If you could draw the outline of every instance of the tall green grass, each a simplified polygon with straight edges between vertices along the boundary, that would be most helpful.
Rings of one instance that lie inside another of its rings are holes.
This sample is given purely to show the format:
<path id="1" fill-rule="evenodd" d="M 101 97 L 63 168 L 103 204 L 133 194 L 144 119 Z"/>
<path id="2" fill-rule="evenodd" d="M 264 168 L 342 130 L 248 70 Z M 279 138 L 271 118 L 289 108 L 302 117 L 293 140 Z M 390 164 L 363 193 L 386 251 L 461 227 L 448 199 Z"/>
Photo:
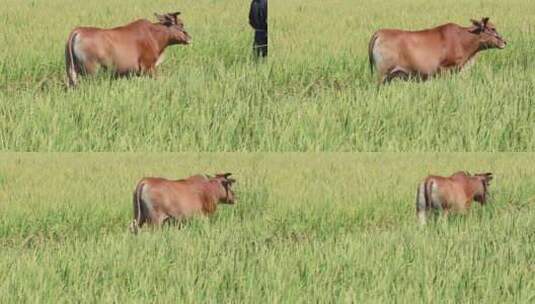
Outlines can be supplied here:
<path id="1" fill-rule="evenodd" d="M 251 303 L 265 302 L 308 303 L 312 302 L 491 303 L 532 303 L 535 299 L 535 170 L 532 154 L 234 154 L 0 154 L 0 293 L 5 303 L 36 302 L 158 302 L 228 302 Z M 131 194 L 137 180 L 146 174 L 178 178 L 200 172 L 211 173 L 230 170 L 236 177 L 237 205 L 222 206 L 212 218 L 190 220 L 183 229 L 148 230 L 135 237 L 126 231 L 132 215 Z M 467 216 L 453 216 L 446 220 L 440 218 L 423 228 L 417 226 L 414 205 L 417 184 L 427 173 L 448 174 L 459 169 L 494 172 L 490 203 L 483 207 L 475 204 Z"/>
<path id="2" fill-rule="evenodd" d="M 446 0 L 442 1 L 409 0 L 368 2 L 344 0 L 274 1 L 270 2 L 270 58 L 257 64 L 251 57 L 252 31 L 247 24 L 248 2 L 234 0 L 222 1 L 196 0 L 135 2 L 124 0 L 111 1 L 91 0 L 74 2 L 65 0 L 34 1 L 24 0 L 4 0 L 0 14 L 0 43 L 5 46 L 0 49 L 0 149 L 12 151 L 532 151 L 535 147 L 535 119 L 533 109 L 535 56 L 534 29 L 531 20 L 535 7 L 529 0 L 491 1 Z M 400 82 L 378 89 L 368 67 L 367 52 L 368 39 L 375 30 L 384 27 L 415 29 L 425 28 L 451 21 L 466 25 L 469 19 L 488 15 L 509 43 L 505 50 L 484 52 L 473 67 L 459 75 L 444 77 L 424 83 Z M 193 45 L 170 47 L 155 80 L 144 77 L 111 81 L 103 75 L 83 82 L 77 90 L 64 90 L 64 44 L 69 31 L 77 25 L 115 26 L 140 18 L 152 18 L 152 13 L 178 10 L 182 10 L 185 23 L 194 40 Z"/>

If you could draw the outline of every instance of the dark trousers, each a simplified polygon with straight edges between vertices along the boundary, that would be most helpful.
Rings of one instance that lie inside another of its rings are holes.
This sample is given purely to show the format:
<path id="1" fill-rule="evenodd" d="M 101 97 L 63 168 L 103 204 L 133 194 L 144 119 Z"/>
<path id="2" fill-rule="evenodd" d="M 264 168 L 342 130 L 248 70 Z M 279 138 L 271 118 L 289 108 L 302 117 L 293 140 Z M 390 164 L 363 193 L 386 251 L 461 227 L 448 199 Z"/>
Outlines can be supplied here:
<path id="1" fill-rule="evenodd" d="M 255 30 L 254 42 L 253 46 L 253 50 L 256 57 L 266 57 L 268 53 L 268 35 L 267 31 L 261 30 Z"/>

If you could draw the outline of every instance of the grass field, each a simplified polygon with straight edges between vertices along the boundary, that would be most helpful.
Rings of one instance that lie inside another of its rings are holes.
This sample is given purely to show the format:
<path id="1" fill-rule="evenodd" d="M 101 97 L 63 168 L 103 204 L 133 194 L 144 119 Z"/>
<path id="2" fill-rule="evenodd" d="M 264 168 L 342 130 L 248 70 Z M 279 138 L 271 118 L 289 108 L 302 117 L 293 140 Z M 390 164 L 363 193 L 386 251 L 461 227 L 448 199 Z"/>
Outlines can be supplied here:
<path id="1" fill-rule="evenodd" d="M 452 0 L 436 1 L 421 0 L 377 1 L 372 2 L 344 0 L 274 1 L 270 2 L 270 59 L 257 65 L 250 57 L 252 31 L 247 24 L 248 2 L 243 0 L 115 1 L 91 0 L 82 1 L 54 0 L 3 0 L 0 15 L 0 91 L 0 149 L 13 151 L 414 151 L 533 151 L 535 147 L 535 118 L 533 113 L 535 89 L 535 29 L 532 22 L 535 3 L 529 0 L 487 1 Z M 451 21 L 467 25 L 470 19 L 489 15 L 509 44 L 505 50 L 483 52 L 475 66 L 460 75 L 448 76 L 425 83 L 397 83 L 377 90 L 375 77 L 370 74 L 367 61 L 367 44 L 372 32 L 383 27 L 420 29 Z M 111 81 L 104 75 L 86 81 L 75 91 L 64 91 L 64 45 L 68 32 L 77 25 L 115 26 L 140 18 L 152 18 L 152 13 L 178 10 L 182 11 L 186 26 L 195 41 L 191 47 L 171 47 L 156 79 L 140 78 Z"/>
<path id="2" fill-rule="evenodd" d="M 0 16 L 0 149 L 0 178 L 0 303 L 138 302 L 165 303 L 300 303 L 361 302 L 388 303 L 534 303 L 535 295 L 535 153 L 416 153 L 421 152 L 535 151 L 535 34 L 533 1 L 403 0 L 350 1 L 346 0 L 270 1 L 270 58 L 259 63 L 251 58 L 252 30 L 247 24 L 248 0 L 109 1 L 99 0 L 2 0 Z M 383 27 L 421 29 L 452 21 L 466 26 L 469 19 L 489 16 L 509 44 L 504 51 L 484 51 L 471 69 L 423 83 L 399 82 L 379 88 L 368 67 L 367 44 L 372 32 Z M 155 79 L 145 77 L 111 80 L 106 74 L 84 80 L 76 90 L 64 89 L 64 44 L 70 30 L 79 25 L 111 27 L 160 13 L 180 10 L 194 45 L 170 47 Z M 132 235 L 126 231 L 132 216 L 132 191 L 139 178 L 153 175 L 178 178 L 197 173 L 213 173 L 231 170 L 237 177 L 238 205 L 221 207 L 213 217 L 192 219 L 182 230 L 174 227 Z M 446 175 L 458 170 L 494 172 L 490 205 L 475 206 L 467 216 L 440 218 L 423 228 L 416 225 L 415 206 L 416 185 L 429 173 Z M 8 153 L 24 151 L 53 152 L 140 152 L 144 153 Z M 269 153 L 305 150 L 309 153 Z M 380 153 L 338 153 L 343 151 Z"/>
<path id="3" fill-rule="evenodd" d="M 433 303 L 533 303 L 535 296 L 535 169 L 533 154 L 338 154 L 333 153 L 279 154 L 44 154 L 0 154 L 0 294 L 4 303 L 40 302 L 195 303 L 205 302 L 270 303 L 328 302 Z M 222 206 L 211 219 L 193 219 L 182 229 L 168 228 L 161 231 L 145 231 L 135 237 L 126 231 L 131 218 L 131 194 L 137 180 L 145 175 L 160 175 L 175 179 L 194 173 L 228 171 L 236 173 L 238 202 L 235 206 Z M 439 220 L 421 229 L 416 225 L 414 202 L 417 183 L 428 173 L 447 174 L 460 169 L 495 172 L 490 203 L 483 208 L 476 204 L 467 216 Z"/>

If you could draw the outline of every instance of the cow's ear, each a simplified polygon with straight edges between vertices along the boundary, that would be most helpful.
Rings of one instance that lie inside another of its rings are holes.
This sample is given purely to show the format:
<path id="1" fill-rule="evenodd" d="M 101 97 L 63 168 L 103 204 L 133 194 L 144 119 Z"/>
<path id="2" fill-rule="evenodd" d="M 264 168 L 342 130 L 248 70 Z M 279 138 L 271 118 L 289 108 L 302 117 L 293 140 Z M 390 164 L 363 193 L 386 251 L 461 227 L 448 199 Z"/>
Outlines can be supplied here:
<path id="1" fill-rule="evenodd" d="M 178 23 L 177 16 L 181 14 L 181 12 L 176 12 L 172 13 L 168 13 L 167 15 L 169 15 L 171 20 L 172 20 L 173 24 L 176 25 Z"/>
<path id="2" fill-rule="evenodd" d="M 161 14 L 154 13 L 155 16 L 160 24 L 167 26 L 172 25 L 173 23 L 173 19 L 168 15 L 170 14 L 159 15 Z"/>
<path id="3" fill-rule="evenodd" d="M 227 179 L 230 175 L 231 177 L 232 173 L 230 173 L 226 172 L 228 173 L 216 174 L 216 177 L 221 177 Z"/>
<path id="4" fill-rule="evenodd" d="M 473 25 L 469 30 L 472 33 L 479 33 L 483 30 L 483 26 L 482 22 L 477 20 L 471 19 L 470 20 Z"/>
<path id="5" fill-rule="evenodd" d="M 471 23 L 475 26 L 477 27 L 481 26 L 481 21 L 476 20 L 474 19 L 470 19 Z"/>
<path id="6" fill-rule="evenodd" d="M 154 13 L 155 16 L 158 21 L 158 22 L 162 23 L 166 20 L 165 15 L 161 15 L 157 13 Z"/>
<path id="7" fill-rule="evenodd" d="M 475 175 L 481 178 L 486 182 L 489 183 L 493 178 L 493 174 L 491 172 L 488 172 L 484 173 L 479 173 Z"/>

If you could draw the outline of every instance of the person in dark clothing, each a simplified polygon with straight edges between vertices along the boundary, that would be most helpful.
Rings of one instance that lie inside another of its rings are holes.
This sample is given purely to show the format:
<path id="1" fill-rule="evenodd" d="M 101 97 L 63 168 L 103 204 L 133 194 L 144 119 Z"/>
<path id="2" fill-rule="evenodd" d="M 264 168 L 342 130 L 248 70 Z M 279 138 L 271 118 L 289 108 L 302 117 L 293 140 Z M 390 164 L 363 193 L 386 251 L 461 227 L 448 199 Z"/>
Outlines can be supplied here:
<path id="1" fill-rule="evenodd" d="M 252 0 L 249 15 L 249 23 L 255 30 L 254 42 L 253 47 L 254 54 L 258 57 L 266 57 L 268 52 L 268 25 L 267 27 L 268 9 L 267 0 Z"/>

